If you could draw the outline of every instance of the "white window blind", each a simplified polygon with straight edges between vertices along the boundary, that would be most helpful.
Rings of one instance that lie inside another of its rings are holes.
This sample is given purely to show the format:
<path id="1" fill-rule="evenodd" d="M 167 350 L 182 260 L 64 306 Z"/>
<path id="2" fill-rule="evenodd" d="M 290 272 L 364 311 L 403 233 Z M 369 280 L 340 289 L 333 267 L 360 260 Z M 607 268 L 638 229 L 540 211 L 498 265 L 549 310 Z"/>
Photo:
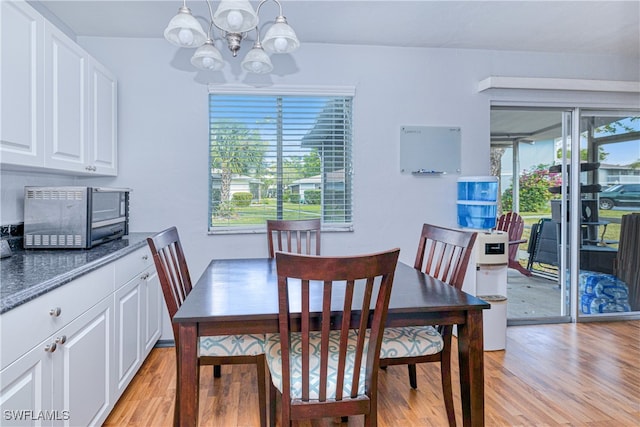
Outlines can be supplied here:
<path id="1" fill-rule="evenodd" d="M 352 229 L 352 96 L 259 95 L 224 93 L 209 93 L 210 150 L 210 189 L 209 232 L 238 232 L 263 230 L 266 219 L 302 219 L 321 218 L 325 229 Z"/>

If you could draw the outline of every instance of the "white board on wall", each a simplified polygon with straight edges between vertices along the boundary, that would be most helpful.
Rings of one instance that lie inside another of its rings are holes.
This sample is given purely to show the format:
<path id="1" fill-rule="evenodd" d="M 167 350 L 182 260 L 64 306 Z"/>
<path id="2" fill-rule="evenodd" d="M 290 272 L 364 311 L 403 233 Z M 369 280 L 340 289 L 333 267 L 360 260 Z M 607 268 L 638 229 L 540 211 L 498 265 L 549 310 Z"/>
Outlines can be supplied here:
<path id="1" fill-rule="evenodd" d="M 401 126 L 400 143 L 400 170 L 402 174 L 425 175 L 461 174 L 461 129 L 457 127 L 407 126 Z"/>

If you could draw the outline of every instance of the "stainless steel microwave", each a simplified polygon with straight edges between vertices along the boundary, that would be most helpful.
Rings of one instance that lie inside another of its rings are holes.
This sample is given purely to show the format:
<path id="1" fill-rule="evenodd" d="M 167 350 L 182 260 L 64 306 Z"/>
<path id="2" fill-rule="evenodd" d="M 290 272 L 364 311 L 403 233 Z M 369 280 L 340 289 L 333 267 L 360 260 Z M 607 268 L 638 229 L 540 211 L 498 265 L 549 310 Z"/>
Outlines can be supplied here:
<path id="1" fill-rule="evenodd" d="M 24 247 L 28 249 L 43 248 L 89 248 L 108 241 L 116 239 L 128 234 L 129 214 L 129 197 L 130 189 L 115 188 L 75 186 L 43 187 L 25 186 L 24 205 Z"/>

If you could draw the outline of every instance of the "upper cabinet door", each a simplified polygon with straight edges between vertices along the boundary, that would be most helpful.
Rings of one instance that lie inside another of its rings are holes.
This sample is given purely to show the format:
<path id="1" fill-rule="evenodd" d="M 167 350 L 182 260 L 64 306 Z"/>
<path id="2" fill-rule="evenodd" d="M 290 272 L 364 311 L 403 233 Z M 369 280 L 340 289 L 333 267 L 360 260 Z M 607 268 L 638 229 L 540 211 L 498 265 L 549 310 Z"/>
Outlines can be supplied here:
<path id="1" fill-rule="evenodd" d="M 0 43 L 0 162 L 4 164 L 28 166 L 43 166 L 44 155 L 43 144 L 44 133 L 43 128 L 44 98 L 43 34 L 44 18 L 24 2 L 0 1 L 0 26 L 1 30 Z"/>
<path id="2" fill-rule="evenodd" d="M 73 41 L 50 23 L 45 22 L 45 97 L 47 113 L 45 117 L 45 167 L 80 172 L 90 172 L 87 149 L 87 85 L 88 55 Z"/>
<path id="3" fill-rule="evenodd" d="M 107 69 L 92 58 L 89 58 L 89 118 L 88 122 L 89 130 L 89 167 L 96 173 L 103 175 L 117 175 L 117 82 L 115 76 Z"/>

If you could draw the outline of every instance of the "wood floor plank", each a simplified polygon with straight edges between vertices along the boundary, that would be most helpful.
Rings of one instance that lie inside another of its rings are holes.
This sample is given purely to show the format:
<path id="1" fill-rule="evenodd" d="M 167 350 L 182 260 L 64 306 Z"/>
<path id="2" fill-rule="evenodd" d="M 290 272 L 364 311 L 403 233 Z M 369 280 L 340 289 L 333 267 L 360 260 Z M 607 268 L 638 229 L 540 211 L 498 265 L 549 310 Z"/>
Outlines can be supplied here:
<path id="1" fill-rule="evenodd" d="M 640 425 L 640 321 L 516 326 L 507 329 L 507 350 L 485 352 L 485 422 L 487 426 L 532 426 L 636 427 Z M 409 388 L 406 366 L 392 366 L 380 373 L 378 424 L 382 427 L 439 427 L 447 424 L 440 386 L 439 365 L 434 363 L 418 365 L 418 390 Z M 175 392 L 175 352 L 173 348 L 155 348 L 106 421 L 104 426 L 171 426 L 173 417 L 173 400 Z M 224 366 L 221 378 L 214 379 L 211 367 L 201 367 L 200 402 L 200 425 L 205 426 L 259 426 L 256 372 L 254 366 Z M 301 427 L 333 427 L 340 425 L 339 420 L 324 419 L 300 423 Z M 454 380 L 454 395 L 457 419 L 461 423 L 460 387 Z M 363 417 L 350 417 L 348 427 L 363 426 Z M 458 379 L 457 359 L 454 351 L 453 376 Z"/>

